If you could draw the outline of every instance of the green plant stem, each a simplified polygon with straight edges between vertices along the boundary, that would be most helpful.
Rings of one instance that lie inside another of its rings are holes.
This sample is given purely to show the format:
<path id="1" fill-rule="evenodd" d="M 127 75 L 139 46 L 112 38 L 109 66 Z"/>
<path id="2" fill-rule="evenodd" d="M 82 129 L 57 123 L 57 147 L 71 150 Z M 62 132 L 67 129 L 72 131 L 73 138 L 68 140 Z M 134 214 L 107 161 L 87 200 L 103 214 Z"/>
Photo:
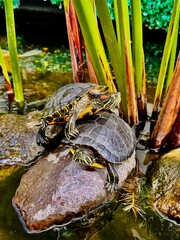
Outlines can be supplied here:
<path id="1" fill-rule="evenodd" d="M 135 76 L 137 92 L 139 94 L 141 94 L 142 90 L 142 78 L 143 64 L 142 66 L 143 58 L 143 46 L 142 27 L 142 22 L 141 5 L 141 1 L 139 0 L 131 0 L 132 18 L 132 40 L 133 52 L 133 56 L 135 72 Z"/>
<path id="2" fill-rule="evenodd" d="M 168 67 L 167 77 L 166 82 L 166 92 L 167 92 L 170 82 L 171 82 L 174 70 L 174 68 L 176 57 L 177 48 L 178 32 L 178 26 L 179 24 L 176 25 L 177 28 L 175 32 L 174 40 L 172 46 L 172 50 L 170 55 L 170 59 Z"/>
<path id="3" fill-rule="evenodd" d="M 114 29 L 111 19 L 106 0 L 95 0 L 96 5 L 98 14 L 101 24 L 108 50 L 110 55 L 110 59 L 114 72 L 117 88 L 118 86 L 118 91 L 122 92 L 121 93 L 121 110 L 126 113 L 127 111 L 126 89 L 125 79 L 122 79 L 122 73 L 120 64 L 121 62 L 121 56 L 120 51 Z"/>
<path id="4" fill-rule="evenodd" d="M 75 9 L 79 22 L 84 39 L 86 47 L 92 61 L 93 66 L 99 82 L 101 85 L 107 84 L 111 92 L 117 91 L 114 85 L 112 76 L 108 61 L 105 52 L 102 42 L 97 24 L 96 18 L 94 14 L 94 10 L 92 1 L 90 0 L 73 0 L 73 2 Z"/>
<path id="5" fill-rule="evenodd" d="M 11 85 L 10 79 L 8 73 L 5 62 L 1 47 L 0 48 L 0 66 L 2 67 L 2 71 L 5 78 L 7 82 Z"/>
<path id="6" fill-rule="evenodd" d="M 14 87 L 15 99 L 21 111 L 24 105 L 24 101 L 23 90 L 20 72 L 19 64 L 18 60 L 17 47 L 16 39 L 15 26 L 14 20 L 13 1 L 11 0 L 6 0 L 4 1 L 5 9 L 6 22 L 7 34 L 8 44 L 10 56 L 10 61 L 12 70 L 13 82 Z"/>
<path id="7" fill-rule="evenodd" d="M 122 58 L 120 64 L 119 62 L 120 65 L 123 69 L 122 74 L 122 78 L 127 80 L 126 81 L 126 86 L 127 92 L 126 97 L 127 95 L 127 100 L 128 106 L 127 104 L 128 112 L 128 120 L 129 124 L 137 124 L 138 122 L 138 115 L 135 90 L 134 76 L 134 72 L 132 58 L 131 44 L 130 29 L 129 19 L 128 8 L 128 1 L 124 0 L 120 0 L 118 1 L 117 2 L 117 8 L 116 12 L 118 12 L 119 23 L 120 39 L 121 42 L 119 44 L 121 50 Z"/>
<path id="8" fill-rule="evenodd" d="M 136 86 L 137 103 L 138 107 L 139 115 L 140 120 L 146 120 L 147 116 L 147 109 L 146 105 L 147 101 L 146 96 L 146 86 L 145 69 L 144 58 L 143 43 L 142 22 L 141 1 L 139 0 L 131 0 L 132 20 L 132 44 L 133 54 L 134 70 L 134 74 Z"/>
<path id="9" fill-rule="evenodd" d="M 167 66 L 169 61 L 170 55 L 172 49 L 172 45 L 174 41 L 175 33 L 176 30 L 177 32 L 177 27 L 179 16 L 180 6 L 180 2 L 179 0 L 175 0 L 174 3 L 171 18 L 169 26 L 166 40 L 164 50 L 159 73 L 157 86 L 154 100 L 153 111 L 152 115 L 157 115 L 154 113 L 159 111 L 158 110 L 161 100 L 162 92 L 166 74 Z"/>

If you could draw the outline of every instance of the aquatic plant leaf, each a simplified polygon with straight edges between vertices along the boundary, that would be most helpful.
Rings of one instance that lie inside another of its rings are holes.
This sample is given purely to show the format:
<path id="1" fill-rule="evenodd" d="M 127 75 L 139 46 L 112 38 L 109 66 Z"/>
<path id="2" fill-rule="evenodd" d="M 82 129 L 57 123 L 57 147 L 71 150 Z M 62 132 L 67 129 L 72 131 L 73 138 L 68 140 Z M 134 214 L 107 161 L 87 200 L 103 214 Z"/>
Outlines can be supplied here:
<path id="1" fill-rule="evenodd" d="M 1 47 L 0 48 L 0 65 L 2 69 L 3 74 L 6 80 L 9 84 L 11 84 L 7 69 L 4 58 L 3 53 Z"/>
<path id="2" fill-rule="evenodd" d="M 126 82 L 124 77 L 123 79 L 122 70 L 122 65 L 121 67 L 122 58 L 120 50 L 115 32 L 108 8 L 108 6 L 106 0 L 95 0 L 96 5 L 99 19 L 100 19 L 101 25 L 108 50 L 110 56 L 110 60 L 115 78 L 116 85 L 118 89 L 121 93 L 121 100 L 122 98 L 121 105 L 121 109 L 124 114 L 127 115 L 127 105 Z"/>
<path id="3" fill-rule="evenodd" d="M 136 87 L 137 103 L 139 115 L 139 119 L 144 122 L 147 118 L 147 108 L 146 103 L 147 105 L 146 88 L 145 65 L 144 60 L 143 42 L 142 23 L 142 22 L 141 1 L 139 0 L 131 0 L 132 31 L 132 45 L 133 55 L 134 75 Z"/>
<path id="4" fill-rule="evenodd" d="M 13 83 L 15 96 L 15 99 L 18 104 L 19 107 L 22 111 L 22 109 L 24 105 L 24 99 L 23 90 L 20 72 L 19 64 L 18 60 L 17 47 L 16 38 L 15 27 L 14 16 L 13 5 L 11 0 L 7 0 L 6 2 L 5 0 L 5 8 L 6 24 L 7 32 L 8 44 L 10 55 L 11 68 L 12 68 Z"/>
<path id="5" fill-rule="evenodd" d="M 168 136 L 172 130 L 175 122 L 178 117 L 178 115 L 180 111 L 180 53 L 179 53 L 174 73 L 173 78 L 170 85 L 169 86 L 162 108 L 155 126 L 151 136 L 151 143 L 154 148 L 158 149 L 163 146 L 166 146 L 168 143 Z M 176 130 L 178 131 L 173 134 L 177 134 L 179 130 L 178 129 Z"/>
<path id="6" fill-rule="evenodd" d="M 71 60 L 72 64 L 73 76 L 75 82 L 84 82 L 84 65 L 82 51 L 82 41 L 78 23 L 74 8 L 72 1 L 73 0 L 69 0 L 67 1 L 65 0 L 64 3 L 65 9 L 65 13 L 67 29 L 68 37 L 69 41 L 69 45 L 71 54 Z"/>
<path id="7" fill-rule="evenodd" d="M 121 64 L 120 62 L 122 69 L 122 78 L 125 82 L 126 84 L 127 112 L 128 120 L 129 124 L 137 124 L 138 122 L 138 115 L 136 98 L 135 87 L 134 76 L 134 72 L 132 58 L 131 40 L 130 31 L 129 15 L 128 10 L 128 2 L 123 0 L 118 0 L 120 1 L 116 1 L 116 14 L 118 17 L 118 21 L 120 22 L 116 22 L 116 24 L 119 29 L 116 31 L 120 33 L 119 39 L 117 40 L 120 40 L 119 45 L 121 53 Z"/>
<path id="8" fill-rule="evenodd" d="M 159 73 L 158 82 L 154 99 L 154 104 L 153 108 L 152 117 L 158 113 L 159 108 L 161 101 L 162 92 L 166 74 L 171 51 L 172 51 L 172 45 L 174 41 L 175 35 L 176 37 L 175 33 L 178 29 L 177 27 L 179 20 L 180 5 L 180 1 L 176 0 L 174 2 L 174 4 L 172 14 L 169 26 L 166 40 L 162 59 Z"/>
<path id="9" fill-rule="evenodd" d="M 85 43 L 88 53 L 89 54 L 98 79 L 99 83 L 103 85 L 106 84 L 109 88 L 111 92 L 116 92 L 116 90 L 115 86 L 113 82 L 113 79 L 108 61 L 105 52 L 102 42 L 102 41 L 97 24 L 96 18 L 94 14 L 94 7 L 92 1 L 90 0 L 85 1 L 81 0 L 73 0 L 73 2 L 78 19 L 84 39 Z"/>

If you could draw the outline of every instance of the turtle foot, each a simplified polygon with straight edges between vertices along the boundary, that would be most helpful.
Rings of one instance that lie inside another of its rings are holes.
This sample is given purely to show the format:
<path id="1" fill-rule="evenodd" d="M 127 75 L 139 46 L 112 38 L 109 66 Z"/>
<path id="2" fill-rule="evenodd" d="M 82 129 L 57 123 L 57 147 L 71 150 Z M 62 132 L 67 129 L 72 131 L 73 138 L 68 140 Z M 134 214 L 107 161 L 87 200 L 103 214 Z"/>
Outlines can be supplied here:
<path id="1" fill-rule="evenodd" d="M 78 129 L 73 129 L 75 130 L 71 130 L 70 132 L 66 132 L 65 130 L 65 135 L 68 140 L 70 140 L 72 138 L 76 138 L 79 134 L 79 133 Z"/>
<path id="2" fill-rule="evenodd" d="M 111 183 L 107 181 L 105 185 L 105 187 L 108 193 L 109 192 L 111 193 L 117 190 L 118 186 L 118 184 L 116 183 Z"/>
<path id="3" fill-rule="evenodd" d="M 37 135 L 36 141 L 39 146 L 43 146 L 44 147 L 50 143 L 50 140 L 47 136 L 43 135 L 45 136 L 39 135 Z"/>

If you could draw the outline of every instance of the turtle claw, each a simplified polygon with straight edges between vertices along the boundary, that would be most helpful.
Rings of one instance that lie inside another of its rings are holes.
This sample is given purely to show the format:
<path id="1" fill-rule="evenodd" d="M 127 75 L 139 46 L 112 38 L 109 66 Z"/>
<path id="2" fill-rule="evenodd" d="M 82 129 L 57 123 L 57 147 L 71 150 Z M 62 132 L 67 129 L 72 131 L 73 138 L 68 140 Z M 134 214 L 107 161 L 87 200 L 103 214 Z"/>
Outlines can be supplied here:
<path id="1" fill-rule="evenodd" d="M 111 183 L 107 181 L 105 185 L 105 187 L 107 191 L 107 192 L 112 193 L 117 190 L 118 186 L 118 184 L 116 183 Z"/>
<path id="2" fill-rule="evenodd" d="M 50 143 L 50 139 L 45 135 L 45 133 L 44 129 L 42 129 L 40 128 L 37 134 L 36 139 L 37 144 L 41 146 L 45 146 L 49 144 Z"/>
<path id="3" fill-rule="evenodd" d="M 111 109 L 109 110 L 117 116 L 119 116 L 119 112 L 118 108 L 113 108 L 115 109 Z"/>
<path id="4" fill-rule="evenodd" d="M 116 189 L 117 191 L 119 180 L 118 174 L 113 164 L 108 163 L 107 166 L 108 173 L 107 177 L 107 181 L 106 182 L 105 187 L 107 190 L 107 191 L 111 193 L 115 191 Z"/>
<path id="5" fill-rule="evenodd" d="M 40 128 L 39 129 L 38 134 L 37 132 L 36 140 L 37 144 L 44 147 L 50 143 L 50 139 L 45 135 L 45 131 L 46 125 L 47 125 L 45 121 L 43 121 Z"/>
<path id="6" fill-rule="evenodd" d="M 79 133 L 78 129 L 71 130 L 70 132 L 67 132 L 67 129 L 65 129 L 65 135 L 68 140 L 70 140 L 72 138 L 76 138 L 79 134 Z"/>
<path id="7" fill-rule="evenodd" d="M 45 146 L 49 144 L 50 143 L 50 139 L 46 136 L 38 135 L 36 139 L 38 145 L 43 146 Z"/>

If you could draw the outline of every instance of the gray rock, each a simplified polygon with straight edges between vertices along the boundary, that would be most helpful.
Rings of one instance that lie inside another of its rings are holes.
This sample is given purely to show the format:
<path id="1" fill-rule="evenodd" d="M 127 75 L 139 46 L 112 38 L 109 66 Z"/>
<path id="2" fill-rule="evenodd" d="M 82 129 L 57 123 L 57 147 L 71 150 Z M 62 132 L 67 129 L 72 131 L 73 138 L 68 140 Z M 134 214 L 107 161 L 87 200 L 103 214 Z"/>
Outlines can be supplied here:
<path id="1" fill-rule="evenodd" d="M 36 158 L 44 152 L 43 148 L 37 145 L 36 140 L 36 135 L 39 127 L 38 125 L 40 121 L 39 112 L 34 111 L 34 112 L 28 114 L 23 116 L 15 114 L 6 114 L 0 116 L 0 123 L 1 121 L 0 128 L 0 163 L 4 164 L 13 165 L 13 164 L 28 165 Z"/>
<path id="2" fill-rule="evenodd" d="M 112 199 L 115 195 L 115 193 L 107 193 L 104 187 L 107 175 L 107 168 L 91 170 L 86 168 L 72 160 L 72 156 L 68 147 L 64 145 L 60 145 L 57 149 L 42 156 L 37 163 L 28 170 L 23 176 L 13 199 L 13 205 L 20 216 L 26 230 L 32 233 L 35 232 L 39 232 L 47 230 L 56 226 L 63 226 L 73 221 L 78 218 L 86 215 L 90 211 L 96 207 Z M 117 169 L 119 176 L 119 189 L 126 178 L 135 166 L 135 154 L 133 153 L 132 157 L 118 165 L 117 164 Z"/>

